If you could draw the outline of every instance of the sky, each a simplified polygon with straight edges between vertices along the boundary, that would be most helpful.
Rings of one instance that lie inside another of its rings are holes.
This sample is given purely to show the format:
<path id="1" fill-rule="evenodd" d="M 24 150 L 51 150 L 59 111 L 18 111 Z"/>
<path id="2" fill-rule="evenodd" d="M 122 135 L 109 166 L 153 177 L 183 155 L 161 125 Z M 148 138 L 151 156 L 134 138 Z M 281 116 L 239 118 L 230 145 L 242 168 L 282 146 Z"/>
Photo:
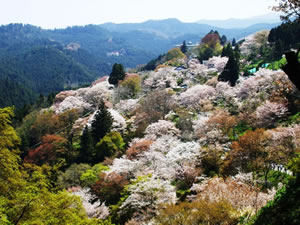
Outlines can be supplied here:
<path id="1" fill-rule="evenodd" d="M 270 7 L 276 5 L 275 0 L 0 0 L 0 24 L 5 25 L 11 23 L 19 23 L 36 25 L 47 29 L 60 28 L 64 28 L 68 26 L 92 24 L 100 24 L 108 22 L 120 23 L 133 22 L 142 22 L 150 19 L 157 20 L 171 18 L 176 18 L 184 22 L 194 22 L 201 19 L 217 19 L 240 18 L 246 18 L 265 14 L 271 12 Z"/>

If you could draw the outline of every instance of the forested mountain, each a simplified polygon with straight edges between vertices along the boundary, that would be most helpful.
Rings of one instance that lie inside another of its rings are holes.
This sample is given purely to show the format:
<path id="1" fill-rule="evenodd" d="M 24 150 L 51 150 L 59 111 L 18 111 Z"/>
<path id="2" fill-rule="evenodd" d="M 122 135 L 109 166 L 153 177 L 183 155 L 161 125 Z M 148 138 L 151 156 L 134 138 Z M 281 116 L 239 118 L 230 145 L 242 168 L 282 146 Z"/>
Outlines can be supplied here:
<path id="1" fill-rule="evenodd" d="M 59 30 L 44 30 L 30 26 L 12 25 L 1 27 L 0 86 L 0 104 L 10 104 L 21 105 L 26 102 L 32 102 L 37 94 L 61 91 L 47 96 L 40 95 L 36 104 L 16 110 L 15 120 L 13 107 L 0 108 L 0 224 L 44 224 L 125 225 L 146 224 L 161 225 L 226 224 L 237 225 L 280 224 L 299 225 L 300 144 L 300 86 L 296 81 L 300 67 L 300 53 L 290 48 L 299 48 L 299 18 L 295 21 L 289 21 L 269 31 L 263 30 L 250 35 L 239 41 L 228 39 L 221 31 L 210 30 L 202 36 L 200 45 L 189 46 L 181 37 L 196 38 L 198 34 L 179 34 L 172 31 L 172 24 L 181 23 L 176 20 L 163 21 L 165 32 L 156 33 L 157 22 L 149 21 L 152 31 L 130 30 L 119 32 L 106 30 L 98 26 L 75 27 Z M 145 55 L 139 58 L 128 53 L 151 52 L 152 43 L 156 43 L 154 52 L 178 40 L 183 44 L 177 47 L 172 46 L 155 59 L 135 72 L 126 72 L 122 64 L 114 63 L 110 76 L 100 77 L 106 70 L 108 74 L 113 59 L 131 60 L 132 64 L 149 56 Z M 65 90 L 96 79 L 92 84 L 80 88 Z M 137 37 L 134 42 L 131 33 Z"/>
<path id="2" fill-rule="evenodd" d="M 96 78 L 109 72 L 111 68 L 106 64 L 98 64 L 93 56 L 87 53 L 83 50 L 79 50 L 78 52 L 74 52 L 57 47 L 51 46 L 38 46 L 40 47 L 35 47 L 23 53 L 0 60 L 0 79 L 4 80 L 10 84 L 9 86 L 2 86 L 1 90 L 3 90 L 0 95 L 2 99 L 7 98 L 7 101 L 1 101 L 1 106 L 12 105 L 21 106 L 26 103 L 32 103 L 37 95 L 41 93 L 46 95 L 50 93 L 92 82 Z M 30 94 L 24 94 L 20 99 L 20 94 L 15 93 L 32 93 Z"/>
<path id="3" fill-rule="evenodd" d="M 152 20 L 146 21 L 142 23 L 130 23 L 120 24 L 108 23 L 100 25 L 102 27 L 110 31 L 119 32 L 126 33 L 124 32 L 136 31 L 136 30 L 158 35 L 165 38 L 173 38 L 188 34 L 196 34 L 202 37 L 211 30 L 217 30 L 221 33 L 226 35 L 230 39 L 234 38 L 238 38 L 238 39 L 257 31 L 261 29 L 269 29 L 279 24 L 280 23 L 264 23 L 262 19 L 260 23 L 249 25 L 251 26 L 246 27 L 225 29 L 225 28 L 213 26 L 205 24 L 193 23 L 185 23 L 180 21 L 176 19 L 166 19 L 164 20 Z"/>
<path id="4" fill-rule="evenodd" d="M 65 29 L 46 30 L 32 25 L 12 24 L 0 27 L 0 79 L 11 84 L 10 89 L 4 88 L 0 95 L 1 99 L 9 98 L 8 101 L 0 102 L 0 106 L 14 105 L 18 106 L 25 103 L 30 103 L 40 94 L 46 94 L 88 83 L 103 75 L 110 73 L 112 65 L 117 62 L 122 64 L 126 67 L 135 67 L 140 64 L 144 64 L 176 45 L 181 43 L 185 40 L 195 43 L 200 41 L 202 37 L 214 27 L 207 25 L 192 23 L 184 23 L 174 19 L 166 19 L 168 20 L 154 21 L 150 20 L 143 23 L 129 24 L 110 24 L 79 26 L 69 27 Z M 260 29 L 273 27 L 273 24 L 264 24 L 242 29 L 219 29 L 219 32 L 226 35 L 229 39 L 234 37 L 238 38 L 243 37 Z M 16 93 L 24 93 L 22 102 Z"/>

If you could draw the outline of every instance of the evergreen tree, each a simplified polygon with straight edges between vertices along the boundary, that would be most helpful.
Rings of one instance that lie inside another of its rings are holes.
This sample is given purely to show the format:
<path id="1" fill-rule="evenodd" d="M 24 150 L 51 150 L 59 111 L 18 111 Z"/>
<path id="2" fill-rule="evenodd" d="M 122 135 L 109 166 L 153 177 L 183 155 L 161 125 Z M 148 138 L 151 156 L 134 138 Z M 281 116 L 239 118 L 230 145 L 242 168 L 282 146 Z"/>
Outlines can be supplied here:
<path id="1" fill-rule="evenodd" d="M 115 63 L 113 66 L 112 72 L 111 73 L 109 77 L 109 82 L 110 84 L 117 85 L 118 83 L 118 81 L 123 80 L 125 77 L 125 72 L 124 68 L 122 64 Z"/>
<path id="2" fill-rule="evenodd" d="M 93 143 L 93 139 L 91 133 L 88 128 L 87 125 L 83 131 L 82 135 L 80 138 L 80 154 L 79 156 L 80 162 L 91 162 L 95 153 Z"/>
<path id="3" fill-rule="evenodd" d="M 230 54 L 229 59 L 222 73 L 219 75 L 218 80 L 218 81 L 229 82 L 231 86 L 234 86 L 239 77 L 239 67 L 238 62 L 235 57 L 234 54 Z"/>
<path id="4" fill-rule="evenodd" d="M 185 54 L 187 52 L 187 48 L 185 40 L 184 39 L 182 46 L 181 44 L 181 48 L 180 48 L 183 53 Z"/>
<path id="5" fill-rule="evenodd" d="M 93 144 L 96 145 L 96 143 L 106 135 L 106 133 L 110 131 L 113 121 L 113 119 L 110 113 L 106 108 L 104 102 L 102 101 L 99 105 L 98 111 L 97 111 L 94 119 L 92 122 L 91 127 L 91 131 L 93 140 Z"/>
<path id="6" fill-rule="evenodd" d="M 221 40 L 221 45 L 225 46 L 225 45 L 227 41 L 227 37 L 224 35 L 222 35 Z"/>
<path id="7" fill-rule="evenodd" d="M 234 54 L 237 61 L 241 60 L 240 59 L 241 54 L 240 49 L 238 44 L 237 43 L 234 49 Z"/>
<path id="8" fill-rule="evenodd" d="M 236 41 L 234 37 L 232 41 L 232 46 L 235 46 L 236 45 Z"/>
<path id="9" fill-rule="evenodd" d="M 223 49 L 221 55 L 221 57 L 226 57 L 224 56 L 229 57 L 231 55 L 233 55 L 233 52 L 232 47 L 230 43 L 228 43 Z"/>

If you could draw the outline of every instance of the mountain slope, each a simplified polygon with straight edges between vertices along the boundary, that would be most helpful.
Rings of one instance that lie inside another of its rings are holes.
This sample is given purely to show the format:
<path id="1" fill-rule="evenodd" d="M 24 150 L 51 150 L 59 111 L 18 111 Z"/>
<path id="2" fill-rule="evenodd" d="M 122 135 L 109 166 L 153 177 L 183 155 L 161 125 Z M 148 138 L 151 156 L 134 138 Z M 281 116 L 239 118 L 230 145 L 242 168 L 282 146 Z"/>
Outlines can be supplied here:
<path id="1" fill-rule="evenodd" d="M 91 82 L 111 69 L 106 65 L 106 70 L 100 73 L 97 67 L 97 64 L 92 61 L 85 61 L 86 65 L 79 63 L 80 57 L 78 53 L 64 50 L 64 49 L 51 46 L 44 46 L 42 47 L 36 47 L 22 54 L 20 54 L 14 57 L 10 57 L 0 60 L 0 79 L 4 80 L 1 89 L 0 98 L 4 99 L 0 104 L 1 106 L 14 105 L 20 106 L 22 104 L 27 103 L 31 103 L 39 93 L 46 94 L 63 90 L 66 88 L 75 87 L 79 85 Z M 14 93 L 24 93 L 24 101 L 22 101 L 22 95 Z M 90 62 L 93 66 L 87 67 Z M 93 59 L 92 57 L 85 59 Z M 4 83 L 8 83 L 8 85 L 4 85 Z"/>

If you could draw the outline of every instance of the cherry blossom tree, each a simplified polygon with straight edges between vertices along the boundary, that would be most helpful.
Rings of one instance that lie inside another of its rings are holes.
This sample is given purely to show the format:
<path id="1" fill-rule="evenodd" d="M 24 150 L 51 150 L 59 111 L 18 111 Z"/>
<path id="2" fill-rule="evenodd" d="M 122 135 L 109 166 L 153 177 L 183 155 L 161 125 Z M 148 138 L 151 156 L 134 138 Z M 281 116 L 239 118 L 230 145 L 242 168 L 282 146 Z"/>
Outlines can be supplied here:
<path id="1" fill-rule="evenodd" d="M 71 191 L 72 194 L 80 197 L 84 208 L 88 217 L 90 218 L 105 219 L 109 216 L 109 209 L 105 204 L 98 201 L 92 203 L 92 201 L 95 197 L 91 195 L 89 188 L 83 189 L 79 187 L 73 187 L 68 190 Z"/>

